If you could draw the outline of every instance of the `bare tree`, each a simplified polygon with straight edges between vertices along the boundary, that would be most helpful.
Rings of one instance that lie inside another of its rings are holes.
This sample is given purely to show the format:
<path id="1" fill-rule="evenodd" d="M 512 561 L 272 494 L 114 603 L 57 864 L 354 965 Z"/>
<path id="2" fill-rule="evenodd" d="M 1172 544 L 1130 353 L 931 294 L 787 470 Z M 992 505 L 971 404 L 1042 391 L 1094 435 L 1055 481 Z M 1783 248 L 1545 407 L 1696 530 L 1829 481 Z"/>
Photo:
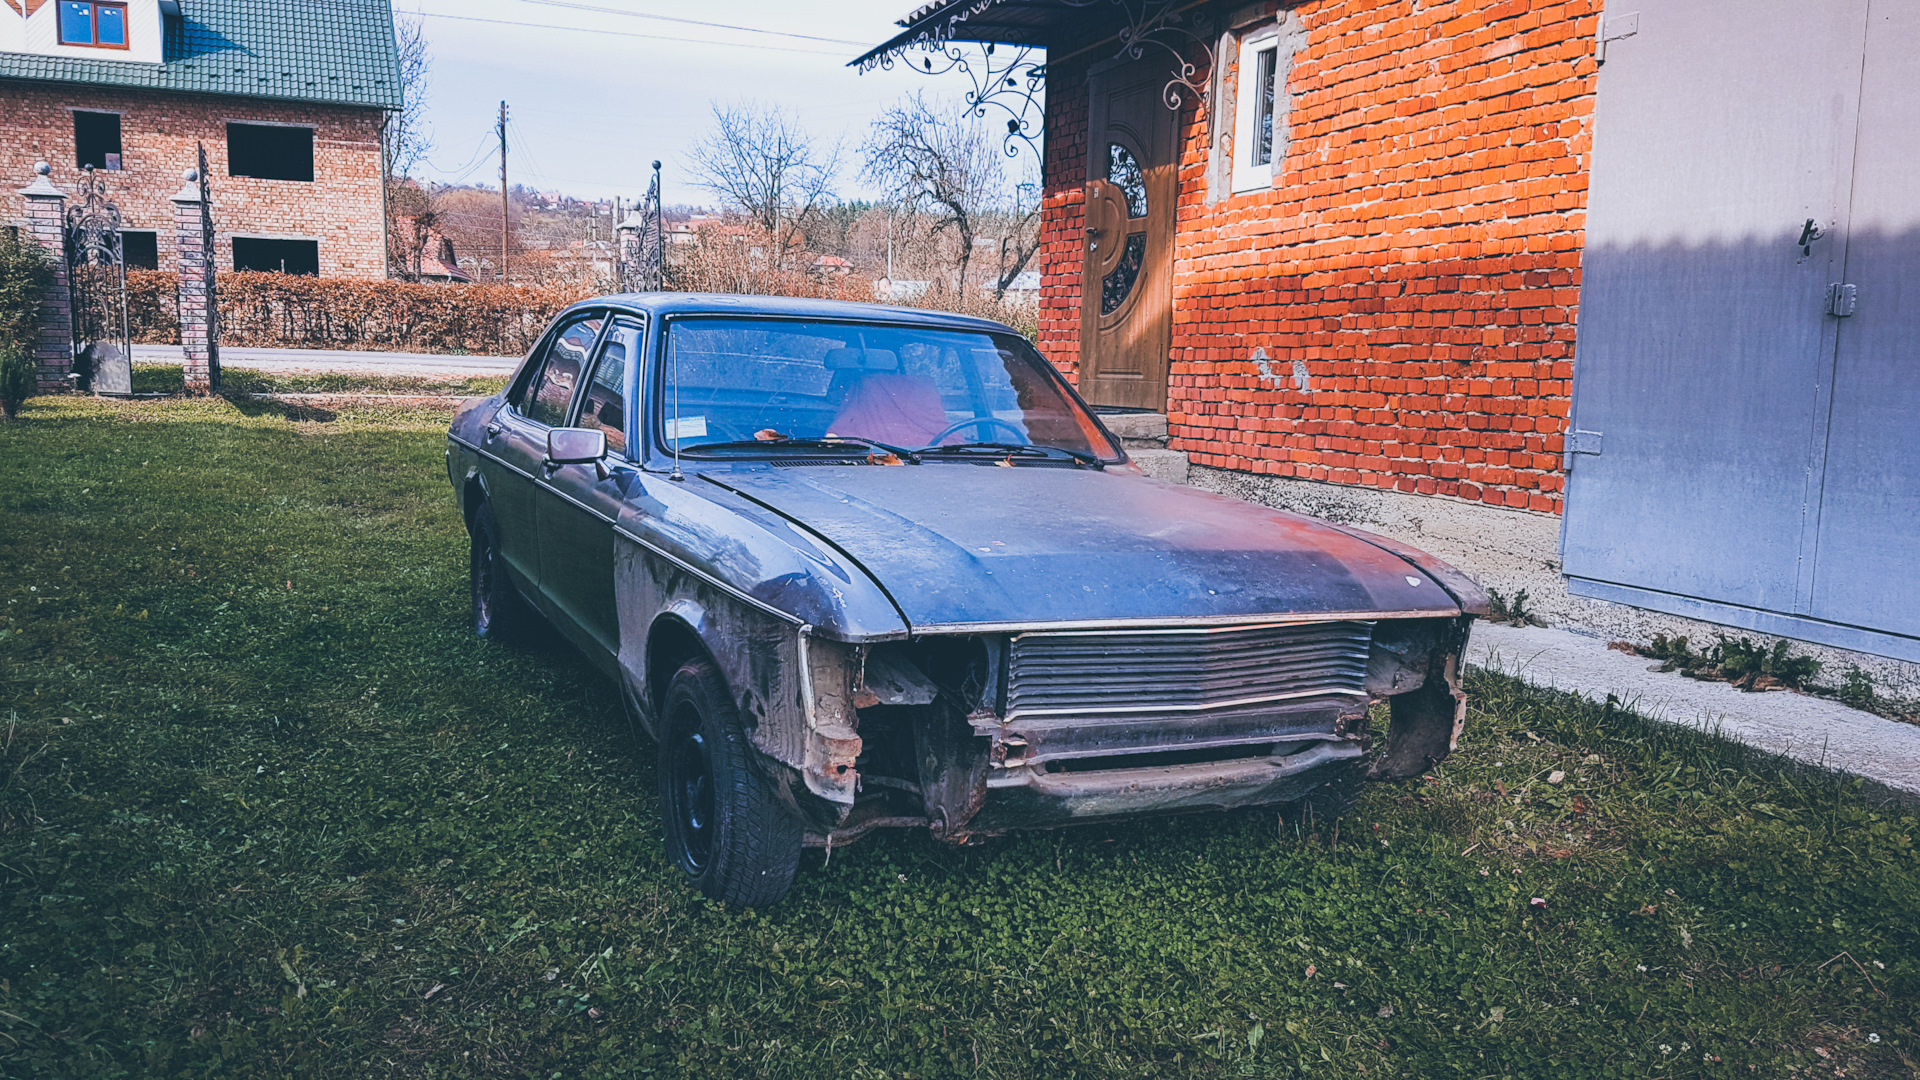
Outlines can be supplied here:
<path id="1" fill-rule="evenodd" d="M 395 23 L 402 105 L 388 116 L 383 143 L 383 170 L 389 180 L 409 174 L 432 148 L 431 139 L 426 127 L 426 90 L 430 79 L 431 59 L 421 20 L 396 17 Z"/>
<path id="2" fill-rule="evenodd" d="M 690 151 L 697 182 L 762 229 L 771 241 L 773 261 L 778 266 L 792 242 L 833 199 L 833 190 L 840 163 L 840 147 L 822 147 L 780 108 L 750 102 L 732 106 L 713 105 L 714 126 Z"/>
<path id="3" fill-rule="evenodd" d="M 952 229 L 958 236 L 957 283 L 964 291 L 975 244 L 988 217 L 1001 207 L 1004 194 L 1003 157 L 990 134 L 966 115 L 946 116 L 919 91 L 876 118 L 863 150 L 866 161 L 863 173 L 902 204 L 934 213 L 936 230 Z M 1008 254 L 1003 243 L 1001 264 L 1004 272 Z M 1018 270 L 1004 276 L 1009 283 Z"/>
<path id="4" fill-rule="evenodd" d="M 396 17 L 394 26 L 398 52 L 402 105 L 387 116 L 381 135 L 381 162 L 387 220 L 388 274 L 412 281 L 420 274 L 420 250 L 432 225 L 424 195 L 405 178 L 432 147 L 426 127 L 426 91 L 430 70 L 430 57 L 421 21 Z"/>

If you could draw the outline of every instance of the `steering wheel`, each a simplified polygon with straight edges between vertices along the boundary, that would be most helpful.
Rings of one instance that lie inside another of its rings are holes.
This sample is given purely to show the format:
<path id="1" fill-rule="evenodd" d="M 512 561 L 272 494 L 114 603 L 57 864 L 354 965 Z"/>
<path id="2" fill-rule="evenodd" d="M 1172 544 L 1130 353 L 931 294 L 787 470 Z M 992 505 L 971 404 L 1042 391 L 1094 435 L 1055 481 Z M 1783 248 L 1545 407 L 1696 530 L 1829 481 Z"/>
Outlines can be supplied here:
<path id="1" fill-rule="evenodd" d="M 993 416 L 978 416 L 961 420 L 949 426 L 929 441 L 929 446 L 939 446 L 948 437 L 968 427 L 995 426 L 1002 428 L 1014 437 L 1012 441 L 1019 445 L 1032 445 L 1031 439 L 1018 426 L 1007 420 Z"/>

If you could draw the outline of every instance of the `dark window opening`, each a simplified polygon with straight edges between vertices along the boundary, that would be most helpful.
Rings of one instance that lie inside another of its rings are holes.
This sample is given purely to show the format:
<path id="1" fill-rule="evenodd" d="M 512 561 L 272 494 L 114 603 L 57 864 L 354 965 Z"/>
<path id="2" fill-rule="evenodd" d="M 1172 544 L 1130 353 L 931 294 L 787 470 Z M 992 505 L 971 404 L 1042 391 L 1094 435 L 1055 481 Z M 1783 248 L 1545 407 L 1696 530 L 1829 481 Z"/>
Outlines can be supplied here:
<path id="1" fill-rule="evenodd" d="M 73 114 L 77 167 L 110 170 L 122 169 L 121 118 L 119 114 L 77 111 Z"/>
<path id="2" fill-rule="evenodd" d="M 123 262 L 127 269 L 158 270 L 158 239 L 156 231 L 122 231 L 121 236 Z"/>
<path id="3" fill-rule="evenodd" d="M 236 237 L 232 240 L 235 271 L 258 271 L 317 276 L 319 272 L 318 242 L 314 240 L 294 240 Z"/>
<path id="4" fill-rule="evenodd" d="M 313 129 L 306 127 L 229 123 L 227 127 L 228 155 L 228 176 L 311 182 L 314 178 L 313 157 Z"/>

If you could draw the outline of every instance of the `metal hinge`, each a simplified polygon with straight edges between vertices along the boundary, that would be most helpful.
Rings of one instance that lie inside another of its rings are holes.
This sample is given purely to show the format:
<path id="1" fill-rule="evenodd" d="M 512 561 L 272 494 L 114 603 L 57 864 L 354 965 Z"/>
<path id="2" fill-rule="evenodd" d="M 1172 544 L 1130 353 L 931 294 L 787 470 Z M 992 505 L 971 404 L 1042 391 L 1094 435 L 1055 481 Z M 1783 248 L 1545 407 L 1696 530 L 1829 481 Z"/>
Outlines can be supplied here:
<path id="1" fill-rule="evenodd" d="M 1568 454 L 1581 454 L 1599 456 L 1602 452 L 1602 432 L 1576 430 L 1569 435 L 1565 444 Z"/>
<path id="2" fill-rule="evenodd" d="M 1608 42 L 1634 36 L 1638 30 L 1638 11 L 1603 20 L 1599 31 L 1596 52 L 1596 63 L 1605 64 Z"/>
<path id="3" fill-rule="evenodd" d="M 1827 289 L 1826 304 L 1827 313 L 1836 317 L 1845 318 L 1855 313 L 1857 302 L 1857 285 L 1842 283 L 1830 283 Z"/>

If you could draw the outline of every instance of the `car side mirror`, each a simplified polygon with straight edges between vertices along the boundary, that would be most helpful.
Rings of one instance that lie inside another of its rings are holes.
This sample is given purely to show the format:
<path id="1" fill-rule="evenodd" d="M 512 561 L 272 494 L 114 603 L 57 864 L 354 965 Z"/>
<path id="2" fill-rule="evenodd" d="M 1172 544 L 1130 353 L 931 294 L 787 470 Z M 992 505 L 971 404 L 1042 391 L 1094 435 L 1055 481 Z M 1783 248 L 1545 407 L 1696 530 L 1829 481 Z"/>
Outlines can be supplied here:
<path id="1" fill-rule="evenodd" d="M 608 452 L 604 430 L 583 428 L 557 428 L 549 431 L 547 440 L 546 463 L 550 468 L 573 464 L 590 464 L 600 462 Z"/>

